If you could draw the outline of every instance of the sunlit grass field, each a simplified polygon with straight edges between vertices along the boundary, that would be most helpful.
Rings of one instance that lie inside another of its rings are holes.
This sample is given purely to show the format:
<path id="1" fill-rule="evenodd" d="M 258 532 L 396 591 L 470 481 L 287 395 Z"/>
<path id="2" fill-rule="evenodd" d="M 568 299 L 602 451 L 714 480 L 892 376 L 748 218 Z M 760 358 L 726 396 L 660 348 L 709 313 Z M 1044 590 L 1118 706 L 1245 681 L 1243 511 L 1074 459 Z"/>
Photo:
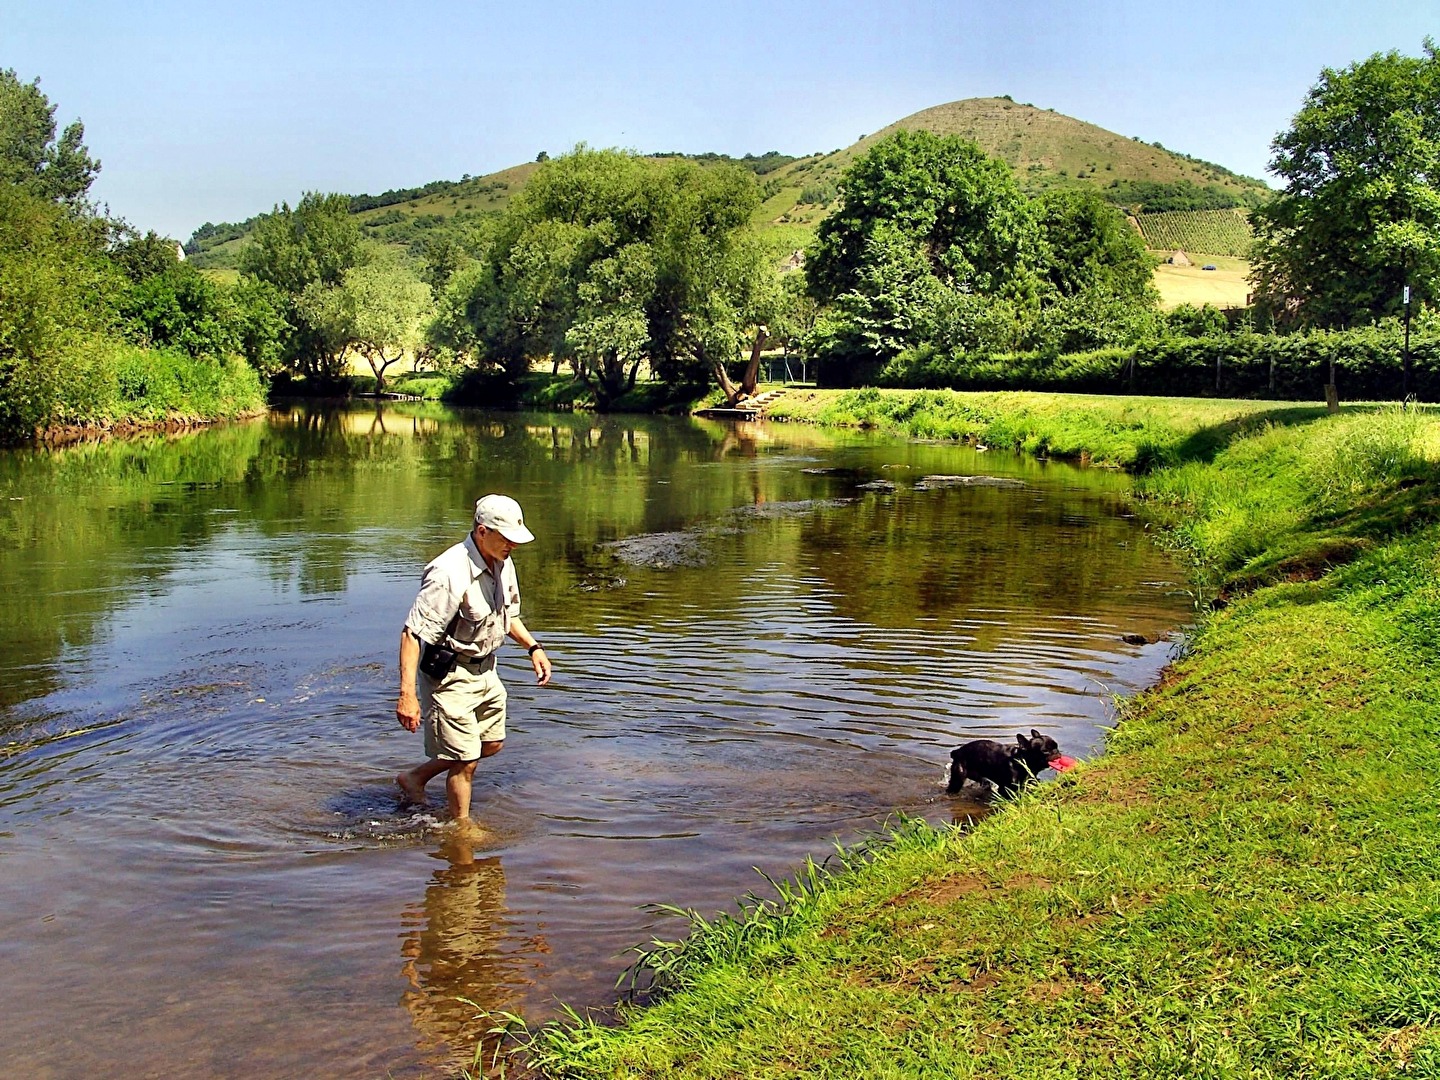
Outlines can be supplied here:
<path id="1" fill-rule="evenodd" d="M 1155 284 L 1161 295 L 1161 307 L 1168 309 L 1184 304 L 1199 306 L 1207 304 L 1219 308 L 1245 307 L 1252 287 L 1249 282 L 1250 265 L 1247 260 L 1233 257 L 1189 254 L 1195 265 L 1187 267 L 1171 265 L 1161 262 L 1155 270 Z M 1159 258 L 1168 257 L 1172 252 L 1153 252 Z M 1215 265 L 1215 271 L 1202 270 L 1204 265 Z"/>

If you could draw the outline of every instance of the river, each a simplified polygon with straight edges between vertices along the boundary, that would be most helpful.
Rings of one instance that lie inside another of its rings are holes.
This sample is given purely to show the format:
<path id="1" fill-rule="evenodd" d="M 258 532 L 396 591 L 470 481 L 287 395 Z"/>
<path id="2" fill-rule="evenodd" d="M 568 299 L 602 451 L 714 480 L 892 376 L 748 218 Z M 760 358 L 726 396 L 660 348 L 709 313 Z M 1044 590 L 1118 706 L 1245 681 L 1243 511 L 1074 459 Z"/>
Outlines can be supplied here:
<path id="1" fill-rule="evenodd" d="M 777 424 L 727 424 L 689 419 L 465 412 L 422 405 L 342 409 L 280 408 L 264 419 L 200 432 L 0 454 L 0 1075 L 28 1077 L 435 1077 L 469 1059 L 490 1008 L 544 1020 L 565 1004 L 604 1008 L 630 947 L 681 928 L 643 908 L 655 901 L 717 912 L 813 857 L 863 837 L 896 812 L 946 822 L 985 812 L 977 797 L 942 793 L 948 749 L 968 739 L 1041 729 L 1081 759 L 1099 752 L 1114 698 L 1155 680 L 1190 609 L 1180 575 L 1128 510 L 1125 476 L 957 446 Z M 510 645 L 499 666 L 511 694 L 506 748 L 477 770 L 474 812 L 490 839 L 458 845 L 430 812 L 399 808 L 392 775 L 420 758 L 420 740 L 394 721 L 397 638 L 425 561 L 464 536 L 474 498 L 490 490 L 518 497 L 537 540 L 516 552 L 525 619 L 555 662 L 553 684 L 537 689 L 523 651 Z"/>

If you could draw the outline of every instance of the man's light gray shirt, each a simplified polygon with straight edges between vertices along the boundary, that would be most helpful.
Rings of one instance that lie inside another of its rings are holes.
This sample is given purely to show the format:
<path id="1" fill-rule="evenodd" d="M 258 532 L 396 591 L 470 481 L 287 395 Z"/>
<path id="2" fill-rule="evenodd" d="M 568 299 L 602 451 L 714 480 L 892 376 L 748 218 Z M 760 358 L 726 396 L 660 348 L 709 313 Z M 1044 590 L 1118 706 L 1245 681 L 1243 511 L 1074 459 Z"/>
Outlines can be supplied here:
<path id="1" fill-rule="evenodd" d="M 520 616 L 520 597 L 514 564 L 508 557 L 501 566 L 498 581 L 477 548 L 472 534 L 439 555 L 424 568 L 421 587 L 404 626 L 423 641 L 433 644 L 446 643 L 462 657 L 476 659 L 486 656 L 501 645 L 508 633 L 511 619 Z"/>

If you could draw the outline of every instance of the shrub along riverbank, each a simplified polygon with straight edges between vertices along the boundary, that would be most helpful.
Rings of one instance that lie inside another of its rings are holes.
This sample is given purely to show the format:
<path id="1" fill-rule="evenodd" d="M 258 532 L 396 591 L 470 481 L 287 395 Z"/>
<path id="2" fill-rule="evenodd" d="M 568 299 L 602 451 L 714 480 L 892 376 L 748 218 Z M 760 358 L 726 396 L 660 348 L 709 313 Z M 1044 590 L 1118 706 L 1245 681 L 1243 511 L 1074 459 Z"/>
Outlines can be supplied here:
<path id="1" fill-rule="evenodd" d="M 47 421 L 34 430 L 41 442 L 107 432 L 208 423 L 261 414 L 267 407 L 267 386 L 257 372 L 240 358 L 218 359 L 195 357 L 178 351 L 150 349 L 106 339 L 97 339 L 73 353 L 65 380 L 36 391 L 45 394 Z"/>
<path id="2" fill-rule="evenodd" d="M 1440 418 L 1387 408 L 1265 410 L 1256 403 L 861 392 L 786 398 L 792 417 L 881 424 L 922 436 L 970 434 L 992 445 L 1123 463 L 1140 471 L 1136 497 L 1195 561 L 1201 592 L 1229 598 L 1206 615 L 1160 686 L 1123 704 L 1104 757 L 1033 791 L 968 832 L 909 822 L 831 875 L 801 874 L 778 907 L 750 905 L 738 918 L 694 923 L 688 939 L 651 955 L 664 993 L 614 1029 L 586 1024 L 543 1028 L 531 1044 L 532 1062 L 554 1077 L 1232 1077 L 1440 1076 L 1440 744 L 1440 584 Z"/>

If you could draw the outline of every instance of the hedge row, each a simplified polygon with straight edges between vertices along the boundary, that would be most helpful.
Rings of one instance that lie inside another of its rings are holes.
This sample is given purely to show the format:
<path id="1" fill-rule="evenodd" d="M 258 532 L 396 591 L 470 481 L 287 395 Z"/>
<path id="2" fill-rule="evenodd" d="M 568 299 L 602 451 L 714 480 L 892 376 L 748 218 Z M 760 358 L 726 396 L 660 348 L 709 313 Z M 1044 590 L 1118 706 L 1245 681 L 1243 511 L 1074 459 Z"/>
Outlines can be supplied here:
<path id="1" fill-rule="evenodd" d="M 1279 335 L 1248 333 L 1196 338 L 1166 338 L 1134 346 L 1074 354 L 1019 354 L 988 356 L 948 354 L 928 345 L 910 349 L 851 383 L 887 387 L 980 390 L 1016 389 L 1233 398 L 1320 399 L 1333 375 L 1340 396 L 1352 399 L 1398 399 L 1403 395 L 1403 337 L 1385 327 L 1360 330 Z M 1423 401 L 1440 401 L 1440 334 L 1411 336 L 1408 393 Z"/>

